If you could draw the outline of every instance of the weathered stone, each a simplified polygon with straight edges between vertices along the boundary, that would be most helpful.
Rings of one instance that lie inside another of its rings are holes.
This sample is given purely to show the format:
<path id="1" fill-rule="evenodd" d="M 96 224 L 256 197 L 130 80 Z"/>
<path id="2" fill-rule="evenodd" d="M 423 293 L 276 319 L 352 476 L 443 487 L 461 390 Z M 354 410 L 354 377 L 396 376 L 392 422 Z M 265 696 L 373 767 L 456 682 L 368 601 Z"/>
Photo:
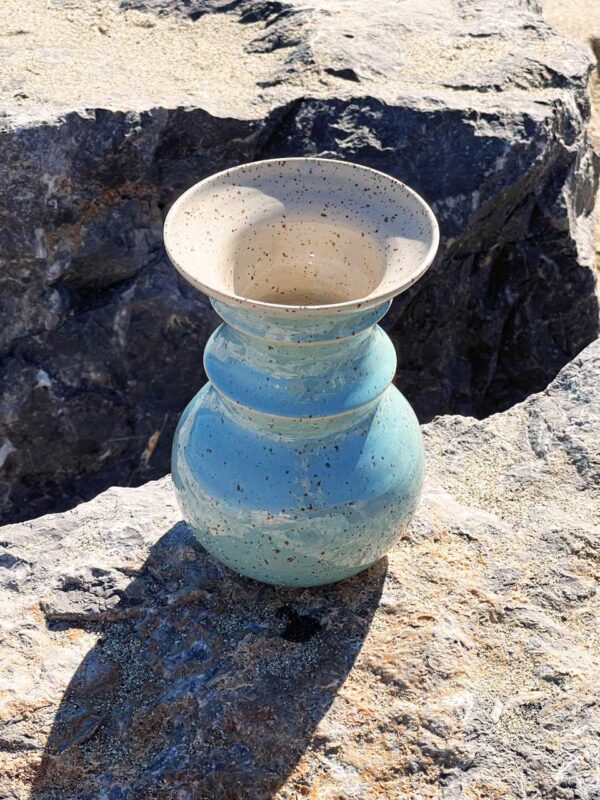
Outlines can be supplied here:
<path id="1" fill-rule="evenodd" d="M 584 130 L 589 111 L 585 82 L 592 62 L 584 48 L 560 37 L 543 22 L 535 4 L 524 0 L 404 2 L 355 2 L 318 3 L 199 0 L 127 0 L 128 11 L 110 2 L 58 4 L 5 0 L 2 19 L 4 83 L 0 93 L 2 157 L 0 165 L 0 294 L 2 397 L 0 408 L 0 501 L 7 518 L 22 518 L 86 498 L 110 484 L 137 484 L 168 470 L 169 446 L 179 413 L 202 382 L 201 351 L 215 320 L 205 300 L 183 285 L 165 259 L 161 233 L 163 215 L 177 194 L 207 174 L 246 160 L 300 154 L 349 159 L 387 171 L 415 187 L 431 203 L 440 220 L 444 240 L 438 260 L 425 279 L 398 301 L 388 319 L 399 353 L 398 383 L 425 421 L 440 411 L 481 415 L 501 409 L 539 389 L 598 332 L 590 212 L 597 181 L 597 165 Z"/>
<path id="2" fill-rule="evenodd" d="M 545 392 L 485 421 L 445 416 L 424 427 L 430 474 L 417 519 L 400 545 L 367 573 L 337 585 L 314 590 L 280 590 L 237 577 L 197 547 L 176 509 L 168 477 L 137 489 L 114 488 L 72 511 L 2 528 L 0 576 L 2 610 L 0 745 L 0 796 L 20 800 L 200 800 L 216 798 L 480 798 L 592 798 L 599 795 L 600 723 L 597 702 L 600 650 L 597 582 L 600 540 L 600 345 L 597 341 L 564 369 Z"/>

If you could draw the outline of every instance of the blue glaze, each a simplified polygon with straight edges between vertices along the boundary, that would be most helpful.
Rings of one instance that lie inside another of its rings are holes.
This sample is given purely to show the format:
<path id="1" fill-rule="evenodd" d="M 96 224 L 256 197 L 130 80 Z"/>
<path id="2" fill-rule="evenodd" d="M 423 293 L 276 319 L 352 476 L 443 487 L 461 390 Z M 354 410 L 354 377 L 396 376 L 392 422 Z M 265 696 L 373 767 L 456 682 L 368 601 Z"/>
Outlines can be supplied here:
<path id="1" fill-rule="evenodd" d="M 267 583 L 306 586 L 330 583 L 355 574 L 381 558 L 401 535 L 416 506 L 423 478 L 423 451 L 419 426 L 411 407 L 391 382 L 397 364 L 393 344 L 374 320 L 384 314 L 390 302 L 371 310 L 358 310 L 292 321 L 213 303 L 226 320 L 235 311 L 236 328 L 225 322 L 211 337 L 205 351 L 205 368 L 210 379 L 187 407 L 176 431 L 173 448 L 173 479 L 184 516 L 190 522 L 203 546 L 232 569 Z M 330 338 L 323 338 L 329 325 Z"/>

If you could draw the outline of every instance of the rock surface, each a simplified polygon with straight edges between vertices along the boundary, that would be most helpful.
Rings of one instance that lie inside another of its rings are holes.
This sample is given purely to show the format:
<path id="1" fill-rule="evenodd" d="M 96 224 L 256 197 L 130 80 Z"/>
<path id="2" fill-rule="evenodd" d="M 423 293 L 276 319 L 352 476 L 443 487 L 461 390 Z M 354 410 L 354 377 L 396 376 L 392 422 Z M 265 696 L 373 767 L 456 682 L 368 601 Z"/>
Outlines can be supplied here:
<path id="1" fill-rule="evenodd" d="M 280 590 L 237 577 L 197 548 L 175 507 L 168 477 L 137 489 L 114 488 L 68 512 L 6 527 L 0 531 L 1 630 L 0 797 L 16 800 L 128 800 L 281 799 L 464 798 L 486 800 L 592 798 L 600 796 L 599 634 L 598 567 L 600 540 L 600 344 L 596 342 L 565 368 L 545 392 L 486 420 L 443 416 L 424 428 L 430 472 L 420 511 L 409 533 L 388 558 L 357 578 L 320 590 Z"/>
<path id="2" fill-rule="evenodd" d="M 112 484 L 136 484 L 167 472 L 170 440 L 180 411 L 202 383 L 201 351 L 215 320 L 205 300 L 183 285 L 167 262 L 162 246 L 161 222 L 174 197 L 201 177 L 236 163 L 266 157 L 305 154 L 351 159 L 389 172 L 415 187 L 435 207 L 444 238 L 439 258 L 429 274 L 397 302 L 387 319 L 399 351 L 398 383 L 424 421 L 441 412 L 483 415 L 505 407 L 542 387 L 598 333 L 598 308 L 594 285 L 590 213 L 597 181 L 597 166 L 584 129 L 589 110 L 585 84 L 592 60 L 583 46 L 565 40 L 544 23 L 534 0 L 447 0 L 378 2 L 376 16 L 369 1 L 265 2 L 206 0 L 103 0 L 95 3 L 4 0 L 0 31 L 4 72 L 0 95 L 0 319 L 1 323 L 0 504 L 6 519 L 20 519 L 71 504 Z"/>
<path id="3" fill-rule="evenodd" d="M 593 54 L 598 64 L 590 76 L 589 90 L 591 105 L 591 114 L 588 130 L 596 153 L 600 155 L 600 3 L 591 4 L 585 0 L 576 0 L 567 4 L 562 0 L 543 0 L 542 5 L 544 16 L 549 24 L 566 36 L 580 40 Z M 600 206 L 599 193 L 597 193 L 594 214 L 596 265 L 600 269 Z"/>

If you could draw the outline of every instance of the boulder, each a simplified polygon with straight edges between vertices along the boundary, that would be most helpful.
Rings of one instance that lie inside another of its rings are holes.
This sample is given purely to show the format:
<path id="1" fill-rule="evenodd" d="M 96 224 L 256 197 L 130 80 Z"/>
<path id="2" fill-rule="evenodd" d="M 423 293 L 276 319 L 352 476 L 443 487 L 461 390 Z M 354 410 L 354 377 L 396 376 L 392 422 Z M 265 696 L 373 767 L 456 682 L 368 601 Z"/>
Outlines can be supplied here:
<path id="1" fill-rule="evenodd" d="M 301 154 L 353 160 L 393 174 L 421 192 L 439 216 L 443 239 L 439 257 L 427 276 L 397 301 L 387 321 L 400 355 L 397 382 L 424 421 L 442 412 L 485 416 L 543 388 L 558 370 L 598 334 L 598 305 L 595 293 L 590 215 L 599 169 L 585 130 L 590 108 L 585 86 L 592 61 L 584 46 L 564 39 L 545 23 L 534 0 L 386 1 L 374 5 L 366 0 L 320 0 L 308 6 L 298 0 L 140 0 L 58 3 L 6 1 L 2 29 L 4 80 L 0 96 L 0 319 L 1 323 L 0 504 L 6 521 L 68 507 L 112 484 L 135 485 L 168 471 L 170 442 L 179 413 L 204 380 L 200 354 L 216 319 L 205 299 L 184 285 L 167 261 L 162 244 L 162 220 L 171 203 L 185 189 L 206 175 L 244 161 Z"/>
<path id="2" fill-rule="evenodd" d="M 388 557 L 357 577 L 333 586 L 309 590 L 278 589 L 236 576 L 199 548 L 177 512 L 169 477 L 138 488 L 114 488 L 67 512 L 3 527 L 0 554 L 1 643 L 0 648 L 0 796 L 16 800 L 163 800 L 346 798 L 589 798 L 597 796 L 600 728 L 597 698 L 600 653 L 597 581 L 600 544 L 600 340 L 567 366 L 545 392 L 484 421 L 456 416 L 441 417 L 424 427 L 429 477 L 414 525 Z"/>

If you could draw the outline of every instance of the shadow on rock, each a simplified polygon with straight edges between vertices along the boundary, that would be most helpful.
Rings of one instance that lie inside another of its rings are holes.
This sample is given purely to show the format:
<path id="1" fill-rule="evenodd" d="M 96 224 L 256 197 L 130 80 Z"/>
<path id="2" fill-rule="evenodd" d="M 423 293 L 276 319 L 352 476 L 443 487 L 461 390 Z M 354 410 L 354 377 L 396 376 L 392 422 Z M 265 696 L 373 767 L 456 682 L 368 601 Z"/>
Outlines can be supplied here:
<path id="1" fill-rule="evenodd" d="M 55 719 L 32 793 L 32 800 L 176 800 L 201 800 L 206 797 L 245 800 L 271 797 L 288 776 L 308 745 L 315 727 L 326 712 L 359 653 L 380 597 L 387 568 L 385 559 L 360 576 L 332 586 L 308 590 L 278 589 L 236 576 L 195 545 L 189 528 L 179 522 L 154 545 L 146 562 L 109 611 L 89 616 L 82 601 L 81 613 L 47 613 L 48 625 L 60 631 L 75 625 L 98 631 L 101 637 L 79 667 L 65 693 Z"/>

